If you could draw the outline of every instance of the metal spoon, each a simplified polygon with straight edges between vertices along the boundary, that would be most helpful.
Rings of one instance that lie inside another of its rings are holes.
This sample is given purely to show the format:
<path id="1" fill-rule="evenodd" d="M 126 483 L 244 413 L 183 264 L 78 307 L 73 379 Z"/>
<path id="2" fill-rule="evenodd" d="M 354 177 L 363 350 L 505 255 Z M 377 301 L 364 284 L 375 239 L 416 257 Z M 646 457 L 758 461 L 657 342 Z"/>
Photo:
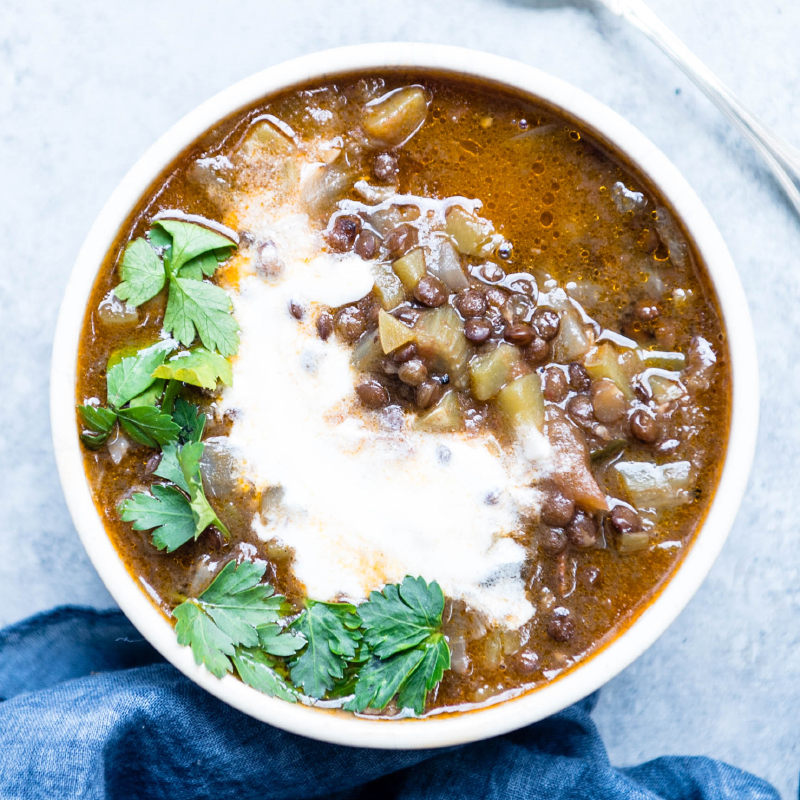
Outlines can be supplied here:
<path id="1" fill-rule="evenodd" d="M 669 56 L 743 134 L 770 168 L 800 216 L 800 191 L 797 186 L 800 181 L 800 152 L 774 133 L 737 98 L 661 21 L 641 0 L 598 0 L 615 14 L 629 21 L 657 45 Z"/>

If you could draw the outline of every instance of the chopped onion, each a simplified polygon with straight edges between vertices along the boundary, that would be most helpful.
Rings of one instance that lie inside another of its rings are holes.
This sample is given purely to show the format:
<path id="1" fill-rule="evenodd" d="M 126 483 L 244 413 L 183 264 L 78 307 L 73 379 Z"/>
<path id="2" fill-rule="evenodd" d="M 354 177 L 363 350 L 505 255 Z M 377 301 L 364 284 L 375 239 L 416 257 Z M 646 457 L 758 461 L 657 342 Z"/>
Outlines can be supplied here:
<path id="1" fill-rule="evenodd" d="M 110 439 L 107 445 L 110 457 L 112 461 L 115 465 L 119 465 L 124 457 L 127 453 L 130 447 L 130 443 L 118 428 L 114 437 Z"/>
<path id="2" fill-rule="evenodd" d="M 204 441 L 205 447 L 200 463 L 200 470 L 206 490 L 212 497 L 220 497 L 231 493 L 239 483 L 237 464 L 233 451 L 229 447 L 226 437 L 217 437 Z"/>
<path id="3" fill-rule="evenodd" d="M 344 195 L 350 185 L 351 177 L 348 173 L 331 166 L 317 165 L 313 172 L 305 179 L 302 191 L 302 199 L 308 210 L 313 215 L 321 215 L 330 210 L 334 203 Z"/>
<path id="4" fill-rule="evenodd" d="M 449 644 L 451 655 L 451 664 L 450 669 L 454 672 L 461 675 L 469 675 L 472 671 L 472 664 L 467 652 L 466 642 L 463 637 L 454 637 L 449 640 Z"/>
<path id="5" fill-rule="evenodd" d="M 375 186 L 364 180 L 358 180 L 354 185 L 355 190 L 367 203 L 378 204 L 387 200 L 396 194 L 396 187 L 392 185 L 380 186 Z"/>
<path id="6" fill-rule="evenodd" d="M 460 255 L 450 240 L 442 237 L 435 237 L 432 243 L 431 254 L 427 264 L 428 271 L 441 280 L 451 292 L 459 292 L 469 287 L 469 283 L 463 269 Z"/>
<path id="7" fill-rule="evenodd" d="M 138 311 L 135 307 L 130 307 L 114 295 L 113 291 L 108 293 L 98 306 L 98 316 L 104 325 L 112 327 L 132 326 L 137 324 L 139 320 Z"/>

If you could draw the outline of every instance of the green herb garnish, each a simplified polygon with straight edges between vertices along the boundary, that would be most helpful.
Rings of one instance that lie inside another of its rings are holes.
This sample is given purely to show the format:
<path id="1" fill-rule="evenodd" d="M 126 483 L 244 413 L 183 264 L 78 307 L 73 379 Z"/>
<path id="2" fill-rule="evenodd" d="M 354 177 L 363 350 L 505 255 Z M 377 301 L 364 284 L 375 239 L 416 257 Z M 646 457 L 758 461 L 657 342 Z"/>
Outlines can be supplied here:
<path id="1" fill-rule="evenodd" d="M 360 712 L 368 708 L 383 709 L 397 693 L 399 708 L 411 708 L 417 714 L 422 713 L 427 695 L 440 681 L 444 672 L 450 665 L 450 650 L 440 630 L 444 601 L 443 592 L 435 581 L 429 585 L 421 578 L 406 577 L 400 585 L 389 585 L 381 592 L 372 592 L 368 601 L 359 606 L 358 612 L 363 622 L 364 639 L 371 649 L 373 656 L 360 672 L 355 687 L 355 697 L 347 707 Z"/>
<path id="2" fill-rule="evenodd" d="M 308 644 L 300 656 L 292 662 L 290 671 L 292 682 L 311 697 L 322 698 L 344 677 L 348 662 L 356 658 L 361 638 L 360 620 L 355 606 L 345 603 L 326 603 L 308 599 L 306 608 L 292 627 L 302 635 Z"/>
<path id="3" fill-rule="evenodd" d="M 168 486 L 153 484 L 150 493 L 137 493 L 117 505 L 122 521 L 132 522 L 134 530 L 153 530 L 152 539 L 156 548 L 172 552 L 191 539 L 197 539 L 210 525 L 214 525 L 227 538 L 229 533 L 206 498 L 200 473 L 200 461 L 205 447 L 202 442 L 191 442 L 182 446 L 166 445 L 163 450 L 161 461 L 154 474 L 175 485 Z"/>
<path id="4" fill-rule="evenodd" d="M 316 699 L 348 699 L 344 706 L 347 710 L 383 709 L 396 696 L 398 707 L 422 714 L 427 696 L 437 685 L 450 665 L 450 650 L 440 629 L 444 598 L 438 584 L 408 577 L 399 585 L 387 585 L 382 592 L 375 592 L 360 606 L 307 599 L 304 610 L 289 626 L 285 626 L 289 610 L 284 598 L 274 595 L 271 586 L 259 583 L 266 569 L 246 560 L 237 567 L 230 561 L 210 586 L 195 600 L 187 600 L 174 610 L 179 643 L 191 646 L 197 660 L 219 677 L 235 667 L 242 680 L 260 691 L 294 701 L 302 695 Z"/>
<path id="5" fill-rule="evenodd" d="M 107 370 L 107 396 L 108 408 L 84 405 L 77 407 L 81 418 L 89 431 L 81 434 L 82 441 L 90 448 L 98 448 L 108 440 L 117 419 L 132 439 L 144 445 L 152 447 L 176 441 L 180 429 L 169 414 L 163 413 L 155 406 L 164 389 L 164 382 L 152 374 L 164 361 L 169 352 L 175 347 L 174 342 L 164 341 L 143 349 L 133 356 L 124 357 Z"/>
<path id="6" fill-rule="evenodd" d="M 134 440 L 143 445 L 153 447 L 167 444 L 176 440 L 179 430 L 170 415 L 162 413 L 155 407 L 147 405 L 118 409 L 117 414 L 119 421 L 123 428 Z"/>
<path id="7" fill-rule="evenodd" d="M 285 598 L 275 594 L 272 586 L 260 583 L 267 565 L 245 561 L 237 566 L 235 561 L 229 561 L 210 585 L 198 598 L 185 601 L 174 609 L 173 614 L 177 621 L 176 630 L 179 643 L 191 647 L 196 663 L 205 665 L 211 673 L 220 678 L 235 667 L 242 680 L 260 691 L 294 702 L 298 694 L 281 674 L 282 663 L 269 655 L 263 643 L 268 642 L 282 654 L 295 652 L 306 643 L 302 637 L 277 625 L 286 609 Z"/>
<path id="8" fill-rule="evenodd" d="M 132 522 L 134 530 L 152 530 L 152 542 L 160 550 L 166 548 L 167 552 L 171 552 L 194 537 L 196 533 L 196 525 L 193 514 L 185 495 L 176 487 L 157 484 L 151 487 L 150 493 L 135 493 L 132 497 L 118 504 L 118 510 L 123 521 Z"/>
<path id="9" fill-rule="evenodd" d="M 225 358 L 202 347 L 198 347 L 192 350 L 179 353 L 171 357 L 169 361 L 158 366 L 152 374 L 157 378 L 175 380 L 208 389 L 215 389 L 219 379 L 227 386 L 232 385 L 232 372 L 230 362 Z"/>
<path id="10" fill-rule="evenodd" d="M 149 389 L 156 379 L 153 373 L 165 360 L 168 354 L 175 346 L 173 342 L 166 341 L 157 343 L 141 350 L 134 356 L 123 358 L 116 364 L 107 370 L 107 403 L 114 408 L 120 408 Z"/>
<path id="11" fill-rule="evenodd" d="M 117 297 L 136 307 L 159 293 L 168 282 L 169 287 L 164 329 L 185 346 L 190 346 L 198 335 L 204 346 L 226 357 L 234 354 L 238 348 L 238 326 L 231 314 L 232 305 L 229 297 L 221 288 L 202 279 L 213 276 L 219 263 L 228 257 L 237 244 L 226 236 L 196 223 L 163 219 L 152 222 L 149 240 L 139 237 L 127 246 L 120 265 L 122 282 L 113 290 Z"/>
<path id="12" fill-rule="evenodd" d="M 200 441 L 207 416 L 203 413 L 200 413 L 198 407 L 182 398 L 178 397 L 175 401 L 172 413 L 173 419 L 180 429 L 178 437 L 180 442 L 183 444 L 194 441 Z"/>

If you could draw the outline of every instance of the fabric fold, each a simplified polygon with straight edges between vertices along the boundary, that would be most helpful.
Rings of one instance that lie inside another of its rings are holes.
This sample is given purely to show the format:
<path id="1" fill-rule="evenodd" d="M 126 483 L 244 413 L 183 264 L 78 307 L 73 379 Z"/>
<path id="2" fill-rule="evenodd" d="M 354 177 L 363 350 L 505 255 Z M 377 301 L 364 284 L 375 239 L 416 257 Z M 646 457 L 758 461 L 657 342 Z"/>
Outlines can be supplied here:
<path id="1" fill-rule="evenodd" d="M 663 757 L 631 769 L 613 768 L 590 714 L 597 697 L 593 696 L 550 718 L 503 736 L 446 750 L 398 751 L 357 749 L 318 742 L 280 730 L 243 715 L 206 693 L 161 659 L 120 612 L 64 607 L 39 615 L 0 631 L 0 734 L 0 798 L 88 798 L 92 800 L 182 800 L 188 798 L 283 800 L 323 797 L 350 800 L 380 797 L 402 800 L 491 800 L 591 798 L 731 800 L 763 800 L 779 797 L 769 784 L 729 765 L 706 758 Z"/>

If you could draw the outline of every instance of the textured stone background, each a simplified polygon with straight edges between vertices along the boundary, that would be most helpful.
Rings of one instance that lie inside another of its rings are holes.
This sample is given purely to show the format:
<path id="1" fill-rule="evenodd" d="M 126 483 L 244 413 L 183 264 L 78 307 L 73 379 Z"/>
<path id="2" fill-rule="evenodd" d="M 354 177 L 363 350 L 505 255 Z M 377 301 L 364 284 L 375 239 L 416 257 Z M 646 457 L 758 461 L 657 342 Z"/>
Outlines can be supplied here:
<path id="1" fill-rule="evenodd" d="M 650 137 L 691 181 L 727 239 L 749 296 L 759 344 L 763 403 L 759 446 L 751 482 L 731 538 L 707 581 L 682 616 L 653 648 L 606 688 L 595 716 L 616 764 L 631 764 L 663 754 L 703 754 L 723 759 L 772 780 L 786 797 L 796 796 L 800 753 L 800 552 L 794 504 L 800 493 L 796 350 L 799 335 L 797 254 L 800 250 L 800 224 L 748 146 L 685 78 L 640 35 L 586 2 L 547 0 L 405 0 L 273 3 L 255 0 L 110 3 L 99 0 L 3 0 L 0 8 L 0 357 L 5 383 L 0 402 L 4 424 L 0 429 L 0 625 L 63 602 L 109 607 L 112 602 L 84 554 L 65 507 L 51 450 L 47 402 L 50 348 L 58 305 L 74 258 L 94 218 L 119 179 L 158 135 L 201 101 L 240 78 L 285 59 L 324 48 L 367 41 L 416 40 L 460 44 L 516 58 L 574 83 L 618 111 Z M 800 51 L 797 47 L 800 5 L 786 0 L 652 0 L 652 8 L 770 125 L 800 144 Z"/>

